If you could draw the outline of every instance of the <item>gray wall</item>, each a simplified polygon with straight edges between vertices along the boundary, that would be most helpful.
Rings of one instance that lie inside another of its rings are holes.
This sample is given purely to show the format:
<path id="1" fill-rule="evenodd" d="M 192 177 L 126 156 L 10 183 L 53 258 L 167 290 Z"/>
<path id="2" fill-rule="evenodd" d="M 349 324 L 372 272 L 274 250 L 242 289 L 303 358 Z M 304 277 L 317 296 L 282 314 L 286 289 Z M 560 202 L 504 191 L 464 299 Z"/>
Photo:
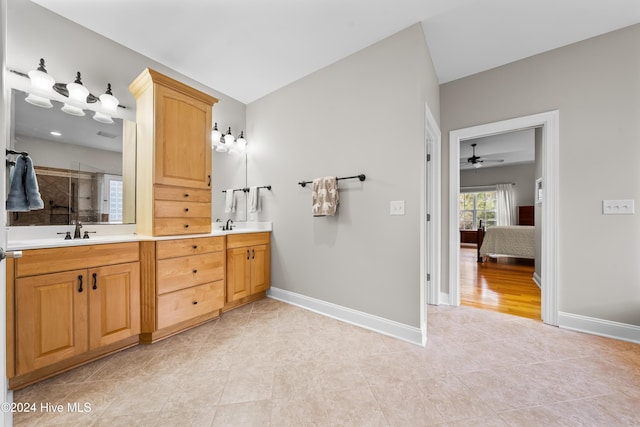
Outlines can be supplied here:
<path id="1" fill-rule="evenodd" d="M 263 211 L 256 217 L 272 220 L 274 224 L 272 243 L 272 286 L 416 327 L 420 327 L 419 232 L 419 210 L 421 170 L 424 154 L 424 115 L 426 101 L 437 120 L 439 116 L 438 85 L 421 26 L 415 25 L 248 105 L 247 116 L 249 143 L 249 185 L 271 184 L 274 190 L 263 194 Z M 311 187 L 302 188 L 297 182 L 327 175 L 350 176 L 360 173 L 367 174 L 367 181 L 340 181 L 340 203 L 336 217 L 311 217 Z M 389 201 L 405 200 L 405 216 L 389 216 Z"/>
<path id="2" fill-rule="evenodd" d="M 559 182 L 559 309 L 564 312 L 640 326 L 640 244 L 640 215 L 603 216 L 601 204 L 603 199 L 639 199 L 640 193 L 640 119 L 640 23 L 627 28 L 545 53 L 441 86 L 441 125 L 444 153 L 448 152 L 448 134 L 451 130 L 558 109 L 560 113 Z M 448 193 L 448 161 L 443 159 L 443 195 Z M 444 227 L 448 227 L 448 206 L 443 204 Z M 445 260 L 443 282 L 448 284 L 448 266 Z M 448 241 L 443 243 L 443 254 L 448 253 Z"/>

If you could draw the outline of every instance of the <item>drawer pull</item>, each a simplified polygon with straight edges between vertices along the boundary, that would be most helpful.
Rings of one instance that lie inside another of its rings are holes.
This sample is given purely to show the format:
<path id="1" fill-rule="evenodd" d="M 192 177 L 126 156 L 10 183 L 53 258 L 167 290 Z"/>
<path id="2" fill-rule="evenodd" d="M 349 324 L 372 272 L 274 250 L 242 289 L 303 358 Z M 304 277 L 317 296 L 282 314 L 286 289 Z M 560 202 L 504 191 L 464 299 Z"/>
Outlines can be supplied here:
<path id="1" fill-rule="evenodd" d="M 211 175 L 208 175 L 208 187 L 211 187 Z"/>
<path id="2" fill-rule="evenodd" d="M 199 303 L 197 301 L 193 301 L 193 305 L 197 305 Z"/>
<path id="3" fill-rule="evenodd" d="M 247 260 L 251 259 L 250 258 L 250 252 L 248 248 L 247 250 Z"/>
<path id="4" fill-rule="evenodd" d="M 78 291 L 79 293 L 83 292 L 83 276 L 81 275 L 78 276 L 79 286 Z"/>
<path id="5" fill-rule="evenodd" d="M 252 259 L 255 259 L 255 251 L 256 250 L 252 249 Z"/>
<path id="6" fill-rule="evenodd" d="M 96 290 L 97 288 L 97 273 L 93 273 L 92 276 L 93 284 L 92 289 Z"/>

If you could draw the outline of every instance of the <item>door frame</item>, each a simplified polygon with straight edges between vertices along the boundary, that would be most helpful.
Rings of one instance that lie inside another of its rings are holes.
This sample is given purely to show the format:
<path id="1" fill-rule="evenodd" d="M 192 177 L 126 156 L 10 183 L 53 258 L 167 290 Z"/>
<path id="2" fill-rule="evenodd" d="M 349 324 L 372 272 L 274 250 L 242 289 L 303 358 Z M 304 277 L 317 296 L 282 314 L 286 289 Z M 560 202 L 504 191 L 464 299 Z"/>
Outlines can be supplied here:
<path id="1" fill-rule="evenodd" d="M 426 345 L 427 335 L 427 322 L 426 316 L 427 304 L 439 304 L 441 284 L 440 279 L 441 253 L 441 148 L 441 131 L 428 105 L 425 102 L 425 122 L 423 170 L 421 183 L 420 208 L 420 321 L 422 336 L 422 344 Z"/>
<path id="2" fill-rule="evenodd" d="M 9 135 L 8 116 L 10 95 L 8 96 L 9 89 L 6 84 L 6 51 L 7 29 L 7 0 L 0 0 L 0 93 L 2 105 L 0 109 L 0 133 L 2 131 L 5 148 L 8 148 Z M 6 283 L 6 261 L 0 261 L 0 320 L 0 364 L 0 386 L 2 389 L 2 403 L 13 403 L 13 391 L 8 389 L 6 370 Z M 0 175 L 0 194 L 2 194 L 2 200 L 6 200 L 6 163 Z M 12 425 L 13 421 L 12 411 L 2 411 L 5 413 L 0 416 L 0 426 Z M 0 230 L 0 245 L 6 250 L 6 231 L 4 225 Z M 6 211 L 4 201 L 0 205 L 0 218 L 6 225 Z"/>
<path id="3" fill-rule="evenodd" d="M 541 208 L 541 295 L 541 311 L 543 323 L 558 326 L 558 229 L 559 157 L 559 110 L 545 112 L 451 131 L 449 135 L 449 272 L 449 305 L 460 306 L 460 275 L 459 260 L 460 236 L 458 223 L 459 213 L 460 169 L 460 142 L 465 140 L 532 128 L 542 128 L 542 161 L 543 197 Z"/>

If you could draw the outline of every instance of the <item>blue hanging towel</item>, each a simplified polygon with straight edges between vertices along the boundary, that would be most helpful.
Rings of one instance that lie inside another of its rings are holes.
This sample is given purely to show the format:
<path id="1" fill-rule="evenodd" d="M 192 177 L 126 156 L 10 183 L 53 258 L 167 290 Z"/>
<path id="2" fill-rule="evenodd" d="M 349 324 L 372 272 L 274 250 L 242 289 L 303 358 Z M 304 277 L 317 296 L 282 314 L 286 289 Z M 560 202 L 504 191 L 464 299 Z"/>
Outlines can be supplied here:
<path id="1" fill-rule="evenodd" d="M 20 156 L 16 159 L 16 163 L 11 175 L 9 192 L 6 204 L 6 211 L 23 212 L 45 208 L 40 194 L 39 189 L 32 160 L 29 156 Z"/>

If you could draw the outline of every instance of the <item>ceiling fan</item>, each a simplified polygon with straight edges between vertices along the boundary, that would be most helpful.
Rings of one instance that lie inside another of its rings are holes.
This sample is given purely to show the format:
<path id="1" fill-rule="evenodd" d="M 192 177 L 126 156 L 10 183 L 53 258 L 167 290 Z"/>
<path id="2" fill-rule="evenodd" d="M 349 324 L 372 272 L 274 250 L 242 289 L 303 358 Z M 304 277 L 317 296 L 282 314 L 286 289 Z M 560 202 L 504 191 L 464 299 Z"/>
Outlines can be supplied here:
<path id="1" fill-rule="evenodd" d="M 472 156 L 468 158 L 466 162 L 461 162 L 462 165 L 469 164 L 476 168 L 482 167 L 484 163 L 485 164 L 494 163 L 501 163 L 505 161 L 502 159 L 486 159 L 482 157 L 476 155 L 475 151 L 476 143 L 472 143 L 471 145 L 473 152 Z"/>

